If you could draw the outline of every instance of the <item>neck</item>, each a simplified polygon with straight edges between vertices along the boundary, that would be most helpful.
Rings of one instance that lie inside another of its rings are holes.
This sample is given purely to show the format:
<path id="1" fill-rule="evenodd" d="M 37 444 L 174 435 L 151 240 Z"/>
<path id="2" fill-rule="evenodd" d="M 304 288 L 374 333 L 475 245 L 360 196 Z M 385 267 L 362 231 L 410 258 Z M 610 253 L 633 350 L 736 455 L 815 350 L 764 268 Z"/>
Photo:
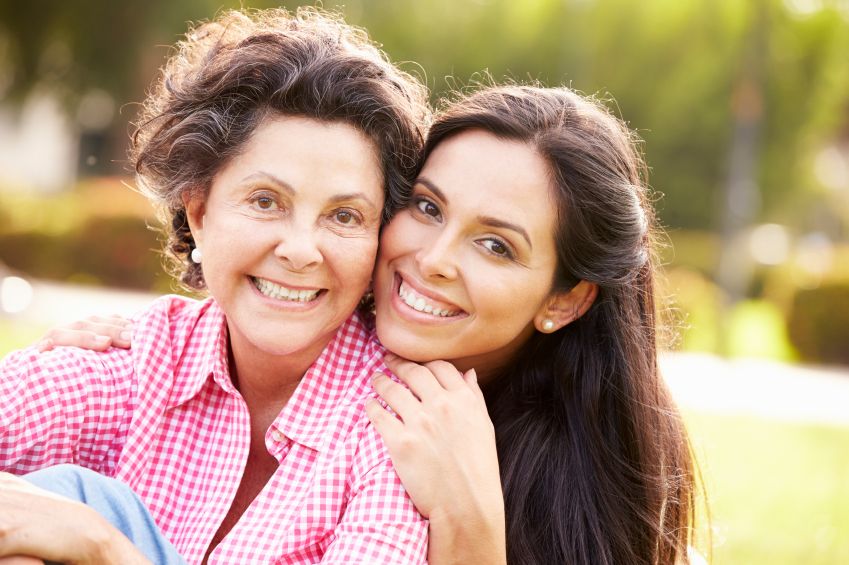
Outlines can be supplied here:
<path id="1" fill-rule="evenodd" d="M 300 382 L 306 372 L 322 353 L 330 338 L 321 340 L 305 350 L 280 354 L 271 353 L 258 349 L 242 336 L 231 330 L 229 341 L 229 364 L 230 376 L 234 385 L 241 394 L 252 413 L 256 410 L 278 412 L 286 403 Z"/>
<path id="2" fill-rule="evenodd" d="M 477 376 L 478 382 L 484 384 L 497 377 L 513 364 L 518 357 L 522 348 L 527 346 L 534 331 L 532 326 L 529 326 L 511 342 L 497 350 L 478 355 L 452 359 L 446 359 L 460 371 L 464 373 L 473 368 Z"/>
<path id="3" fill-rule="evenodd" d="M 484 356 L 479 357 L 471 357 L 449 360 L 460 372 L 465 373 L 474 368 L 478 382 L 483 384 L 489 382 L 502 372 L 507 363 L 503 362 L 496 362 Z"/>

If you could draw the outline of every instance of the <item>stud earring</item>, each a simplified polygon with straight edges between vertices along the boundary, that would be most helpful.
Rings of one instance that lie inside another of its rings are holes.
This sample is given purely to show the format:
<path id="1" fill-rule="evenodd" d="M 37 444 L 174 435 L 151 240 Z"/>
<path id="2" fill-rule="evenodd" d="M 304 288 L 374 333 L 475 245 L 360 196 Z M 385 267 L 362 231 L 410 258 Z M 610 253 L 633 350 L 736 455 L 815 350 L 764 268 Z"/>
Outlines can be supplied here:
<path id="1" fill-rule="evenodd" d="M 554 328 L 555 324 L 553 323 L 555 322 L 550 319 L 545 319 L 542 323 L 542 327 L 543 331 L 547 332 L 551 332 Z"/>
<path id="2" fill-rule="evenodd" d="M 202 254 L 201 250 L 197 247 L 193 248 L 190 255 L 191 259 L 194 263 L 199 264 L 202 262 Z"/>

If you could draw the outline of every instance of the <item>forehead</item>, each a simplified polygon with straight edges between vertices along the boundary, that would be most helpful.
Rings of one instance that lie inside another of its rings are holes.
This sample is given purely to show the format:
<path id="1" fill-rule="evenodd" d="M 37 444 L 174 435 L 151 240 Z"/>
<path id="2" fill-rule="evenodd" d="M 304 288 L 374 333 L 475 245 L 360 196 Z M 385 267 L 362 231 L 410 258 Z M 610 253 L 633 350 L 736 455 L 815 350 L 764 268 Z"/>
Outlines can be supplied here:
<path id="1" fill-rule="evenodd" d="M 553 183 L 546 160 L 531 145 L 519 141 L 502 139 L 490 133 L 479 130 L 470 130 L 454 136 L 439 144 L 432 152 L 424 166 L 421 175 L 434 184 L 445 194 L 450 214 L 485 215 L 520 223 L 530 232 L 547 239 L 552 237 L 556 212 L 552 189 Z"/>
<path id="2" fill-rule="evenodd" d="M 268 117 L 259 124 L 240 152 L 219 172 L 218 177 L 240 178 L 259 171 L 281 178 L 294 188 L 332 187 L 345 192 L 370 192 L 372 196 L 382 196 L 383 190 L 382 172 L 377 149 L 373 141 L 360 131 L 347 123 L 324 121 L 306 117 L 277 115 Z"/>

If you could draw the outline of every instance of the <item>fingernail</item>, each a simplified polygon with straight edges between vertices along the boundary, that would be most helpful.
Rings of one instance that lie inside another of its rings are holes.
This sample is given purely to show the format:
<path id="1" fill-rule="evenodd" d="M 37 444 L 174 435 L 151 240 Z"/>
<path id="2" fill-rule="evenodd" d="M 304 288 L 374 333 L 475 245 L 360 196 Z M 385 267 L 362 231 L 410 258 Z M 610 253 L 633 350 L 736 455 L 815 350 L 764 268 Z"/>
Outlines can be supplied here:
<path id="1" fill-rule="evenodd" d="M 384 376 L 382 373 L 375 373 L 371 378 L 371 382 L 373 383 L 378 381 L 378 380 Z"/>
<path id="2" fill-rule="evenodd" d="M 122 341 L 130 341 L 133 333 L 131 330 L 122 330 L 119 336 Z"/>

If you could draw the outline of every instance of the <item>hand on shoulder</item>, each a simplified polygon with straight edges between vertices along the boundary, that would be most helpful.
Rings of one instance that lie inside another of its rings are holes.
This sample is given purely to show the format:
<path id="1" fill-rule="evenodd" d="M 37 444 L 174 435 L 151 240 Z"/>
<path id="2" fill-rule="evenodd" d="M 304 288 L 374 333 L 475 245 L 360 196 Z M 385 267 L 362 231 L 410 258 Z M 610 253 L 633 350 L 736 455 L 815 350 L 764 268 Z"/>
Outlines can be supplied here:
<path id="1" fill-rule="evenodd" d="M 368 416 L 386 444 L 396 470 L 415 505 L 431 524 L 430 562 L 448 562 L 443 557 L 465 554 L 477 557 L 502 553 L 504 546 L 504 509 L 493 425 L 488 415 L 484 398 L 473 371 L 463 374 L 448 362 L 435 361 L 420 365 L 389 354 L 385 363 L 409 389 L 380 373 L 373 380 L 374 389 L 396 414 L 397 418 L 374 400 L 367 405 Z"/>

